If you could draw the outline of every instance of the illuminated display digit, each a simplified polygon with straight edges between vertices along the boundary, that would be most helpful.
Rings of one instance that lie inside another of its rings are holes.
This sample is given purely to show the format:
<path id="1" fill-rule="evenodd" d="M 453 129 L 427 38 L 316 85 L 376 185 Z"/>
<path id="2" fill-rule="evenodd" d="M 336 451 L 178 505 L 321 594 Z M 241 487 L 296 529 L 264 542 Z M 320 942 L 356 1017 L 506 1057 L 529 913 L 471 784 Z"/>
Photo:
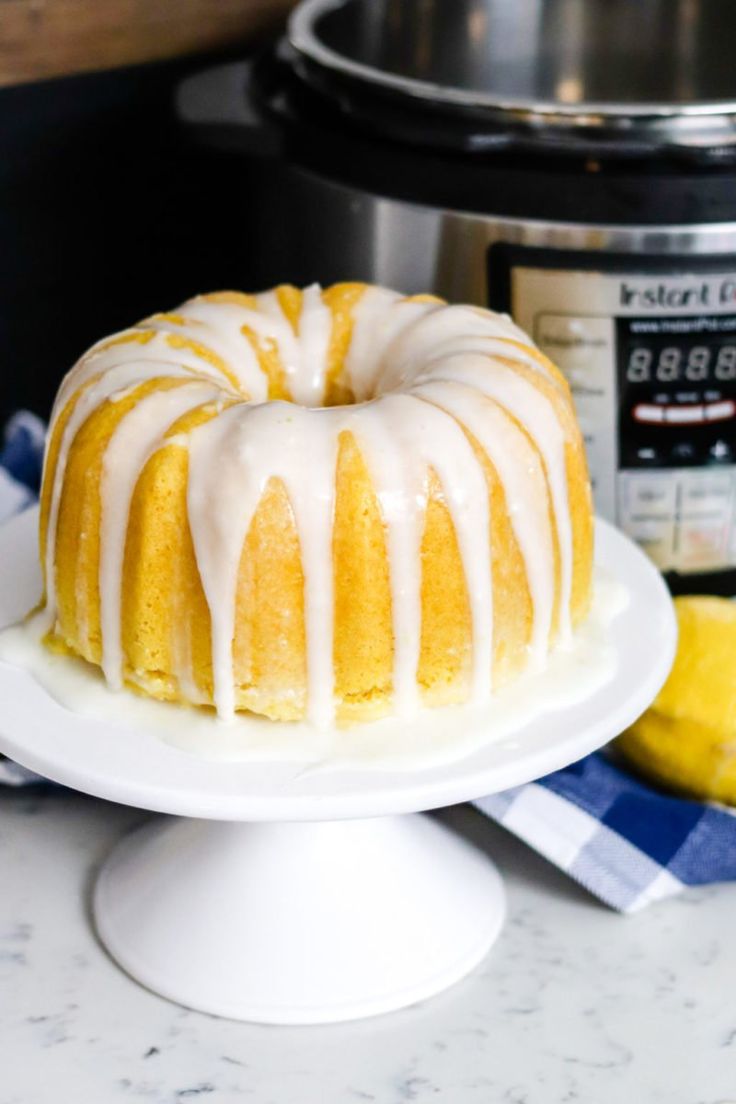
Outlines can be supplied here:
<path id="1" fill-rule="evenodd" d="M 677 347 L 669 346 L 661 350 L 657 366 L 656 375 L 657 380 L 664 382 L 671 382 L 677 380 L 682 356 L 681 350 Z"/>
<path id="2" fill-rule="evenodd" d="M 719 350 L 715 368 L 715 376 L 717 380 L 726 381 L 736 379 L 736 345 L 724 345 Z"/>
<path id="3" fill-rule="evenodd" d="M 631 351 L 627 368 L 627 381 L 634 383 L 648 382 L 650 379 L 650 372 L 652 360 L 653 359 L 651 350 L 643 347 L 637 347 Z"/>
<path id="4" fill-rule="evenodd" d="M 689 350 L 685 373 L 686 379 L 695 382 L 701 381 L 707 378 L 709 365 L 711 357 L 711 351 L 709 347 L 705 346 L 694 346 Z"/>

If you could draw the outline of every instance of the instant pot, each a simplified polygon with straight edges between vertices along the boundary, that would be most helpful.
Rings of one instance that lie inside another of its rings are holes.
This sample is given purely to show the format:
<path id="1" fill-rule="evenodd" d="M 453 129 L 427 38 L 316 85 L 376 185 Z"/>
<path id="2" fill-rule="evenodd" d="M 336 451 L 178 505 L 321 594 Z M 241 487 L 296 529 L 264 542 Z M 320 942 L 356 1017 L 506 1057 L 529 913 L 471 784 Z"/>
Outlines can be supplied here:
<path id="1" fill-rule="evenodd" d="M 180 89 L 177 108 L 187 133 L 219 154 L 228 171 L 260 180 L 258 203 L 233 213 L 233 238 L 221 245 L 258 257 L 263 282 L 359 279 L 508 310 L 565 373 L 573 390 L 587 445 L 597 509 L 643 544 L 676 591 L 736 593 L 736 64 L 736 5 L 727 0 L 317 0 L 305 0 L 293 11 L 285 39 L 257 62 L 222 66 L 189 79 Z"/>

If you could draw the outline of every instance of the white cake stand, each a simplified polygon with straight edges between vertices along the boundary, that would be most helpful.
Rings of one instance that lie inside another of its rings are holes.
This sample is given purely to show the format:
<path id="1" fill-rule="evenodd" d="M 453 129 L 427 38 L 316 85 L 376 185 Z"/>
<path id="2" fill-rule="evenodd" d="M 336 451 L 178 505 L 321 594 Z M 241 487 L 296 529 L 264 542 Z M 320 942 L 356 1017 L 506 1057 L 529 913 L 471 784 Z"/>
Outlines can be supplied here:
<path id="1" fill-rule="evenodd" d="M 629 587 L 631 602 L 610 628 L 619 661 L 615 677 L 583 702 L 551 712 L 458 762 L 413 772 L 345 768 L 309 772 L 288 763 L 222 762 L 200 758 L 165 743 L 158 735 L 75 714 L 59 705 L 28 672 L 0 661 L 0 750 L 35 771 L 86 793 L 178 817 L 157 818 L 121 841 L 103 867 L 94 892 L 94 915 L 102 944 L 129 974 L 152 990 L 185 1006 L 232 1018 L 284 1025 L 335 1022 L 393 1010 L 437 993 L 461 978 L 483 958 L 502 927 L 505 897 L 498 872 L 484 854 L 429 816 L 410 815 L 507 789 L 569 764 L 602 745 L 632 722 L 655 696 L 672 663 L 676 633 L 671 603 L 660 576 L 638 548 L 607 524 L 598 523 L 596 560 Z M 38 598 L 39 581 L 35 549 L 36 511 L 29 511 L 0 530 L 0 628 L 20 618 Z"/>

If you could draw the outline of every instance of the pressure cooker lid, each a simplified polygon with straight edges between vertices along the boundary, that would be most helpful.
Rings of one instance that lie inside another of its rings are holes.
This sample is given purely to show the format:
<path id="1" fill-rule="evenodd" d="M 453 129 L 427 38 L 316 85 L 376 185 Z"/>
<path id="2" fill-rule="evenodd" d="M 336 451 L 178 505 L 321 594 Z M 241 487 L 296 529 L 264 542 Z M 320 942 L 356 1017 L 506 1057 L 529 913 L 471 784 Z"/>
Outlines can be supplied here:
<path id="1" fill-rule="evenodd" d="M 512 136 L 553 143 L 591 142 L 650 153 L 657 148 L 679 148 L 730 157 L 736 148 L 736 4 L 731 0 L 303 0 L 291 15 L 288 36 L 294 69 L 311 87 L 330 99 L 341 112 L 365 119 L 379 114 L 385 128 L 402 127 L 418 112 L 444 121 L 439 130 L 449 135 L 465 135 L 467 145 L 492 145 Z"/>

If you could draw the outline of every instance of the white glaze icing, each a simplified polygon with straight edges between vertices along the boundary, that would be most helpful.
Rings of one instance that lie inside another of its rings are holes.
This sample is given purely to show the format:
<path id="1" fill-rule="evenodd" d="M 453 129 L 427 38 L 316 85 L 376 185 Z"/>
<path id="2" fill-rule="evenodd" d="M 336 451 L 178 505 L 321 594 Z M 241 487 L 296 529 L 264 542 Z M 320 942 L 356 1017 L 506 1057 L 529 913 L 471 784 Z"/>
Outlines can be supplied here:
<path id="1" fill-rule="evenodd" d="M 85 388 L 81 393 L 62 433 L 50 501 L 44 563 L 46 584 L 46 601 L 45 614 L 49 628 L 53 625 L 56 617 L 55 558 L 58 517 L 69 451 L 77 433 L 88 417 L 106 401 L 128 392 L 131 387 L 163 374 L 160 363 L 141 360 L 131 360 L 115 365 L 96 380 L 93 375 L 84 377 Z M 175 365 L 168 365 L 164 374 L 168 377 L 187 376 L 191 374 L 186 368 Z M 52 418 L 49 440 L 55 426 Z"/>
<path id="2" fill-rule="evenodd" d="M 416 380 L 416 386 L 440 380 L 461 383 L 474 388 L 509 412 L 529 434 L 542 457 L 551 495 L 560 554 L 561 571 L 560 632 L 563 643 L 571 634 L 570 603 L 572 580 L 572 531 L 568 500 L 564 430 L 550 401 L 531 383 L 518 374 L 507 364 L 481 353 L 466 353 L 452 354 L 432 363 Z"/>
<path id="3" fill-rule="evenodd" d="M 211 613 L 214 693 L 218 713 L 227 719 L 234 710 L 232 648 L 238 570 L 243 545 L 254 514 L 270 479 L 281 479 L 290 498 L 299 537 L 304 578 L 305 610 L 308 663 L 308 718 L 327 725 L 332 717 L 332 643 L 333 633 L 332 526 L 337 440 L 345 408 L 306 409 L 283 401 L 263 404 L 235 406 L 191 433 L 188 508 L 197 562 Z M 230 463 L 222 465 L 221 457 L 228 456 Z"/>
<path id="4" fill-rule="evenodd" d="M 128 516 L 133 493 L 140 474 L 152 454 L 162 444 L 166 431 L 179 418 L 196 407 L 217 399 L 218 393 L 211 385 L 200 381 L 192 381 L 168 390 L 154 391 L 143 398 L 118 425 L 111 438 L 105 453 L 100 487 L 101 507 L 99 583 L 103 673 L 112 689 L 118 689 L 123 685 L 124 667 L 121 627 L 121 591 Z"/>
<path id="5" fill-rule="evenodd" d="M 386 289 L 374 288 L 364 296 L 365 306 L 361 301 L 356 308 L 354 328 L 346 361 L 347 372 L 352 385 L 356 401 L 363 401 L 389 389 L 380 386 L 379 382 L 387 357 L 400 337 L 418 321 L 437 309 L 438 303 L 405 299 Z"/>
<path id="6" fill-rule="evenodd" d="M 54 563 L 59 506 L 70 445 L 83 422 L 103 401 L 119 399 L 140 383 L 158 376 L 196 378 L 167 392 L 153 391 L 119 422 L 104 460 L 100 581 L 104 673 L 112 687 L 120 684 L 124 660 L 120 635 L 120 582 L 129 505 L 140 470 L 180 412 L 220 396 L 234 397 L 232 380 L 238 380 L 242 399 L 180 438 L 189 451 L 188 514 L 197 563 L 211 616 L 214 699 L 219 715 L 228 719 L 236 708 L 232 649 L 240 558 L 253 516 L 271 479 L 282 481 L 292 506 L 303 566 L 307 664 L 307 718 L 315 726 L 329 727 L 334 716 L 332 531 L 339 436 L 344 430 L 353 433 L 370 473 L 385 525 L 394 634 L 393 709 L 405 719 L 420 707 L 417 673 L 421 636 L 421 547 L 430 471 L 436 472 L 452 520 L 465 574 L 472 626 L 472 645 L 468 675 L 469 700 L 476 708 L 490 699 L 494 642 L 491 531 L 487 479 L 468 435 L 487 456 L 501 483 L 534 606 L 529 668 L 542 668 L 550 645 L 555 592 L 555 540 L 560 554 L 560 642 L 569 643 L 573 547 L 568 501 L 564 429 L 551 398 L 513 366 L 522 363 L 562 393 L 563 387 L 511 319 L 477 308 L 404 298 L 389 289 L 368 287 L 353 310 L 353 326 L 343 370 L 356 404 L 322 409 L 333 317 L 317 284 L 303 291 L 298 321 L 293 327 L 275 290 L 255 296 L 255 305 L 198 296 L 169 316 L 154 316 L 125 334 L 154 333 L 144 343 L 104 341 L 93 347 L 64 380 L 54 411 L 55 419 L 74 392 L 80 394 L 62 437 L 52 493 L 45 555 L 47 578 L 47 626 L 55 618 Z M 293 402 L 267 402 L 268 380 L 259 363 L 258 348 L 276 347 Z M 187 643 L 174 646 L 180 689 L 197 701 Z"/>
<path id="7" fill-rule="evenodd" d="M 490 532 L 487 484 L 466 435 L 454 420 L 413 395 L 393 394 L 355 411 L 350 426 L 365 458 L 387 526 L 387 548 L 391 586 L 394 639 L 394 705 L 401 716 L 410 716 L 419 704 L 416 676 L 419 657 L 421 626 L 421 569 L 420 550 L 428 492 L 428 475 L 432 466 L 440 479 L 453 520 L 463 562 L 470 603 L 473 638 L 471 697 L 476 704 L 484 701 L 490 690 L 492 658 L 492 606 Z"/>
<path id="8" fill-rule="evenodd" d="M 485 452 L 498 475 L 504 490 L 507 509 L 513 530 L 523 558 L 532 601 L 534 617 L 530 650 L 537 669 L 543 664 L 549 646 L 554 600 L 554 566 L 552 554 L 553 540 L 547 501 L 547 488 L 543 469 L 538 454 L 527 438 L 502 408 L 493 402 L 480 400 L 476 391 L 461 383 L 445 383 L 438 381 L 420 384 L 413 391 L 454 416 L 473 436 Z"/>
<path id="9" fill-rule="evenodd" d="M 308 407 L 319 405 L 324 394 L 327 365 L 327 355 L 332 325 L 332 316 L 328 306 L 323 302 L 320 287 L 314 284 L 304 289 L 300 314 L 298 334 L 293 332 L 274 291 L 263 293 L 257 297 L 260 310 L 264 312 L 264 317 L 275 320 L 273 336 L 285 365 L 290 392 L 295 402 Z"/>
<path id="10" fill-rule="evenodd" d="M 51 421 L 52 425 L 70 398 L 95 377 L 107 376 L 114 368 L 123 367 L 129 370 L 137 365 L 141 370 L 141 378 L 152 378 L 157 375 L 164 376 L 171 374 L 188 373 L 211 378 L 224 388 L 230 388 L 229 382 L 224 374 L 190 349 L 173 347 L 169 342 L 170 332 L 161 332 L 143 344 L 138 341 L 127 341 L 111 344 L 121 337 L 140 336 L 141 330 L 131 330 L 114 336 L 86 353 L 62 382 L 52 412 Z M 112 393 L 112 388 L 108 388 L 108 393 Z M 150 327 L 142 326 L 143 331 Z"/>
<path id="11" fill-rule="evenodd" d="M 252 323 L 256 311 L 249 311 L 239 306 L 226 303 L 202 303 L 195 300 L 185 306 L 187 314 L 182 324 L 167 317 L 154 317 L 141 324 L 147 329 L 155 330 L 166 337 L 153 339 L 166 344 L 167 355 L 175 357 L 183 350 L 188 363 L 198 365 L 203 363 L 203 358 L 191 349 L 172 348 L 169 337 L 194 341 L 205 347 L 221 361 L 237 379 L 240 389 L 254 401 L 264 401 L 267 397 L 268 391 L 267 380 L 261 370 L 256 350 L 242 331 L 242 327 Z"/>
<path id="12" fill-rule="evenodd" d="M 530 341 L 507 317 L 469 306 L 431 303 L 415 303 L 403 301 L 393 308 L 396 314 L 403 308 L 403 324 L 391 333 L 382 353 L 380 369 L 375 385 L 380 392 L 395 389 L 411 383 L 417 374 L 431 362 L 486 342 L 489 346 L 489 353 L 508 355 L 513 359 L 529 364 L 549 376 L 548 369 L 524 350 L 532 348 Z M 524 348 L 518 349 L 511 345 L 511 341 L 522 341 Z M 413 317 L 409 316 L 407 308 L 413 308 Z"/>

